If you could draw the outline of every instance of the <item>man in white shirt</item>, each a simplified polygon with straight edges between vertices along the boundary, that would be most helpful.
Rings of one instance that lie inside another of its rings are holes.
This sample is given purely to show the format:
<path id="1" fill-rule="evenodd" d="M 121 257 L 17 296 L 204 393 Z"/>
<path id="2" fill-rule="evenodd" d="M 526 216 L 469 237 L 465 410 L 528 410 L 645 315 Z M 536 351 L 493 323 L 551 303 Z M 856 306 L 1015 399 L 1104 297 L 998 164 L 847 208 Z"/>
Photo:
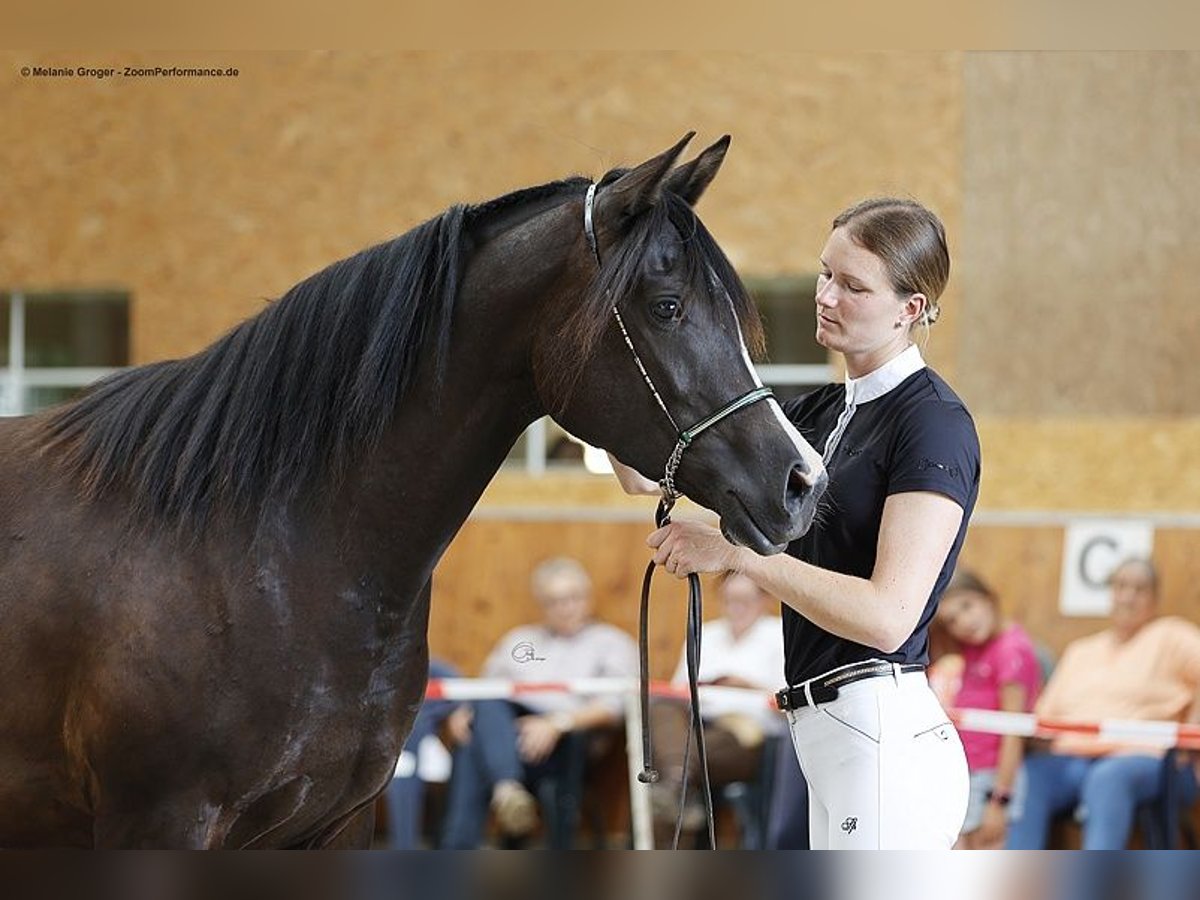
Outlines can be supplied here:
<path id="1" fill-rule="evenodd" d="M 455 751 L 441 846 L 445 849 L 471 849 L 479 846 L 489 807 L 504 837 L 520 839 L 535 827 L 537 802 L 529 789 L 551 775 L 559 786 L 558 793 L 578 787 L 582 763 L 598 729 L 608 729 L 622 722 L 619 697 L 587 697 L 572 693 L 533 693 L 522 696 L 520 703 L 493 699 L 475 702 L 471 739 Z M 638 660 L 636 642 L 619 628 L 592 619 L 591 580 L 582 565 L 574 559 L 559 557 L 542 562 L 531 575 L 531 590 L 541 609 L 541 622 L 514 627 L 497 642 L 483 667 L 482 676 L 524 682 L 552 682 L 583 678 L 636 676 Z M 574 824 L 564 820 L 546 836 L 550 849 L 566 849 Z M 577 816 L 577 795 L 558 800 L 560 818 Z"/>
<path id="2" fill-rule="evenodd" d="M 702 691 L 701 706 L 711 784 L 716 786 L 757 778 L 765 737 L 782 733 L 786 723 L 770 701 L 770 694 L 785 677 L 781 619 L 767 613 L 775 602 L 750 579 L 735 573 L 726 573 L 718 580 L 723 617 L 703 623 L 698 683 L 707 687 Z M 655 764 L 662 777 L 652 790 L 657 846 L 668 846 L 677 814 L 688 725 L 686 701 L 659 699 L 651 706 Z M 697 830 L 703 823 L 703 810 L 693 789 L 698 784 L 699 768 L 694 741 L 688 769 L 689 796 L 696 798 L 685 810 L 684 831 Z M 684 689 L 687 684 L 686 655 L 682 655 L 671 684 Z M 749 688 L 755 692 L 720 689 Z"/>

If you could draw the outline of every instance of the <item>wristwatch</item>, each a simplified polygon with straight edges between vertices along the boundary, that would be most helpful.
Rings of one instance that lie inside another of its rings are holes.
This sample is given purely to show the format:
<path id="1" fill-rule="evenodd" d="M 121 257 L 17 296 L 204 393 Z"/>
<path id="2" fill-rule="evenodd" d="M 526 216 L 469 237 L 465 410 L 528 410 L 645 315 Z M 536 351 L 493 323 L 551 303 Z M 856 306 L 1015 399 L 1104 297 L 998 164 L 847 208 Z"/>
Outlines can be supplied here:
<path id="1" fill-rule="evenodd" d="M 988 802 L 992 802 L 1002 807 L 1006 807 L 1010 804 L 1012 797 L 1011 792 L 991 789 L 986 792 L 986 798 Z"/>

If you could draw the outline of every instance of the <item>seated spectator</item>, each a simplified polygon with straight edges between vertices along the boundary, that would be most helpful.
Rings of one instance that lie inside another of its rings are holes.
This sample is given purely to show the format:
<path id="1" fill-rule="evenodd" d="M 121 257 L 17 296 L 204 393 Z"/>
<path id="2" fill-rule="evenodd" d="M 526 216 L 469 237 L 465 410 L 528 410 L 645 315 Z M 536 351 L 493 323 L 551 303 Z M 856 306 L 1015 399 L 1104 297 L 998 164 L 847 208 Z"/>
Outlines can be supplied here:
<path id="1" fill-rule="evenodd" d="M 958 645 L 961 662 L 950 706 L 1025 713 L 1032 710 L 1041 685 L 1040 667 L 1032 641 L 1019 624 L 1002 621 L 995 592 L 974 573 L 961 569 L 954 574 L 943 595 L 937 615 L 939 623 Z M 1021 795 L 1017 782 L 1023 755 L 1023 738 L 970 731 L 960 731 L 970 770 L 970 793 L 967 813 L 956 848 L 965 849 L 998 849 L 1004 846 L 1009 813 L 1019 811 Z M 939 667 L 944 668 L 952 657 L 944 656 Z"/>
<path id="2" fill-rule="evenodd" d="M 400 850 L 417 849 L 420 845 L 420 828 L 424 810 L 425 786 L 421 764 L 422 746 L 427 740 L 437 740 L 437 732 L 444 726 L 450 740 L 456 744 L 466 739 L 469 734 L 471 711 L 470 705 L 442 699 L 424 701 L 419 709 L 409 736 L 398 759 L 394 775 L 385 793 L 388 822 L 389 849 Z M 432 658 L 429 665 L 429 679 L 440 679 L 457 677 L 459 673 L 447 663 Z"/>
<path id="3" fill-rule="evenodd" d="M 1158 577 L 1151 561 L 1131 558 L 1120 565 L 1111 576 L 1112 608 L 1108 630 L 1069 643 L 1035 707 L 1040 717 L 1089 721 L 1120 719 L 1179 721 L 1195 717 L 1200 675 L 1200 628 L 1179 617 L 1157 615 Z M 1078 807 L 1082 818 L 1084 849 L 1124 849 L 1129 841 L 1136 807 L 1159 794 L 1163 752 L 1145 747 L 1110 743 L 1097 735 L 1063 734 L 1053 739 L 1048 753 L 1028 754 L 1023 765 L 1027 776 L 1027 792 L 1022 812 L 1010 823 L 1007 846 L 1014 849 L 1044 849 L 1053 816 Z M 1194 795 L 1195 786 L 1190 768 L 1183 772 L 1185 796 Z"/>
<path id="4" fill-rule="evenodd" d="M 513 841 L 526 836 L 537 826 L 537 803 L 530 789 L 547 778 L 563 779 L 587 749 L 597 729 L 611 728 L 622 721 L 621 700 L 614 696 L 590 699 L 576 694 L 547 692 L 523 696 L 519 702 L 500 700 L 476 701 L 469 740 L 455 750 L 441 846 L 448 849 L 467 849 L 479 847 L 490 807 L 502 836 Z M 581 563 L 561 556 L 542 563 L 532 572 L 531 591 L 541 608 L 542 622 L 514 628 L 500 639 L 484 664 L 482 676 L 524 682 L 546 682 L 595 677 L 631 677 L 637 675 L 638 651 L 632 638 L 616 627 L 592 620 L 591 581 Z M 567 797 L 568 806 L 579 799 Z"/>
<path id="5" fill-rule="evenodd" d="M 782 624 L 778 616 L 766 614 L 775 602 L 750 579 L 735 573 L 724 573 L 718 582 L 723 616 L 704 623 L 701 632 L 701 653 L 698 684 L 757 689 L 763 693 L 705 692 L 700 703 L 712 788 L 758 777 L 764 739 L 784 733 L 786 722 L 771 706 L 769 692 L 779 687 L 784 671 Z M 651 705 L 654 763 L 662 778 L 652 788 L 656 847 L 670 846 L 678 815 L 689 721 L 687 701 L 659 698 Z M 689 800 L 684 812 L 683 832 L 691 837 L 707 823 L 698 788 L 700 776 L 696 745 L 693 740 L 688 768 Z M 687 685 L 686 655 L 682 655 L 671 684 L 685 689 Z"/>

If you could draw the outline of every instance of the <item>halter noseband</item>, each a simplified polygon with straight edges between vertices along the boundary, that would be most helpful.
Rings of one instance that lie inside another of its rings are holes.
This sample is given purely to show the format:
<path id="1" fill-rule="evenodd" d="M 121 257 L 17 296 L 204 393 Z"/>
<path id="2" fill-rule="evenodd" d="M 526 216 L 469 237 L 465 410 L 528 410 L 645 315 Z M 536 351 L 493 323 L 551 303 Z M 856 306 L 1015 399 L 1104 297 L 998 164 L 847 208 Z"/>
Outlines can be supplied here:
<path id="1" fill-rule="evenodd" d="M 675 485 L 675 474 L 682 460 L 684 452 L 701 433 L 736 412 L 774 394 L 770 388 L 760 386 L 742 395 L 686 429 L 681 429 L 668 409 L 639 356 L 615 302 L 612 311 L 625 342 L 650 392 L 670 423 L 676 434 L 676 444 L 667 461 L 663 477 L 659 483 L 666 512 L 670 509 L 681 495 Z M 594 226 L 593 213 L 597 184 L 593 182 L 588 187 L 584 207 L 584 228 L 588 243 L 599 267 L 601 262 Z"/>

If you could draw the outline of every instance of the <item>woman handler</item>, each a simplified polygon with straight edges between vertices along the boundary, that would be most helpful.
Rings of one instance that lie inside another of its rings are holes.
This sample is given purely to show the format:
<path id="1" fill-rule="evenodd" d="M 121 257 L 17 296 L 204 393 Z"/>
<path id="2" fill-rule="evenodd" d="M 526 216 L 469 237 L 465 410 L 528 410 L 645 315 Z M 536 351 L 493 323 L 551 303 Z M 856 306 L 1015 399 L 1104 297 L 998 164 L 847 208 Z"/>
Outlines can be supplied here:
<path id="1" fill-rule="evenodd" d="M 656 563 L 680 578 L 694 572 L 740 571 L 783 602 L 787 688 L 777 696 L 789 719 L 794 746 L 810 788 L 810 839 L 814 848 L 950 848 L 955 842 L 967 807 L 968 773 L 961 741 L 926 682 L 928 630 L 940 596 L 953 571 L 978 492 L 980 465 L 979 441 L 969 411 L 944 380 L 926 366 L 913 335 L 935 322 L 950 268 L 944 228 L 935 215 L 914 201 L 885 198 L 865 200 L 838 215 L 823 251 L 816 295 L 816 340 L 845 358 L 847 381 L 828 385 L 783 406 L 788 417 L 823 454 L 830 479 L 824 507 L 810 531 L 777 556 L 765 557 L 727 542 L 716 528 L 696 521 L 676 521 L 649 536 Z M 632 470 L 617 466 L 625 490 L 644 491 L 652 485 Z"/>

